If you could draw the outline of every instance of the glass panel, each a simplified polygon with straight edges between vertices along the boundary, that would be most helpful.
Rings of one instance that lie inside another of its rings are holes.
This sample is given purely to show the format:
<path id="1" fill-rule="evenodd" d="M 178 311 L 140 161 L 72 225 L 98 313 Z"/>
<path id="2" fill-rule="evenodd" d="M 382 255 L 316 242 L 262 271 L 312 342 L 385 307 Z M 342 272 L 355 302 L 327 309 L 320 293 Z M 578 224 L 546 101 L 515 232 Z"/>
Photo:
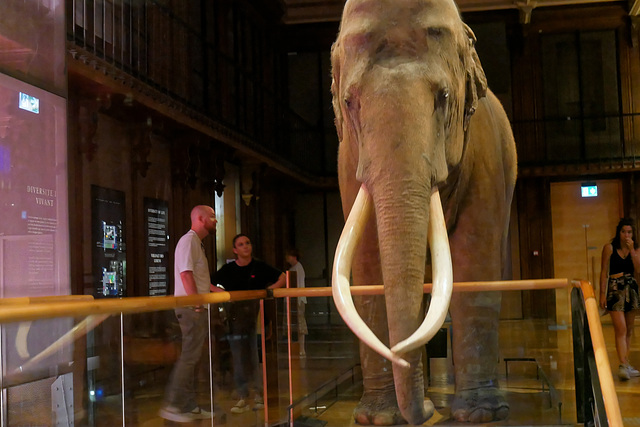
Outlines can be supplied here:
<path id="1" fill-rule="evenodd" d="M 496 366 L 499 387 L 510 406 L 509 425 L 558 425 L 575 416 L 575 392 L 570 328 L 539 319 L 524 320 L 503 320 L 499 322 L 499 350 Z M 345 326 L 332 325 L 324 311 L 331 298 L 308 298 L 309 302 L 306 312 L 309 334 L 305 341 L 307 358 L 301 359 L 296 350 L 295 325 L 293 319 L 289 325 L 293 333 L 291 357 L 293 416 L 296 421 L 313 426 L 316 419 L 329 425 L 353 425 L 353 411 L 362 396 L 362 375 L 360 370 L 357 341 Z M 437 334 L 426 346 L 423 354 L 426 393 L 435 405 L 437 412 L 428 424 L 452 421 L 451 408 L 455 393 L 454 367 L 451 338 L 455 333 L 448 319 Z M 281 339 L 281 359 L 287 356 L 286 341 Z M 311 306 L 319 307 L 324 312 L 321 316 Z"/>
<path id="2" fill-rule="evenodd" d="M 270 329 L 275 308 L 267 306 L 263 311 L 260 300 L 250 300 L 211 305 L 211 330 L 212 336 L 211 363 L 213 367 L 213 389 L 216 425 L 231 425 L 254 426 L 265 425 L 265 412 L 268 412 L 269 419 L 277 420 L 277 379 L 275 343 L 277 335 Z M 267 320 L 262 320 L 264 310 Z M 275 305 L 275 300 L 269 302 Z"/>
<path id="3" fill-rule="evenodd" d="M 211 370 L 208 313 L 205 309 L 195 309 L 191 307 L 181 307 L 173 310 L 128 315 L 124 316 L 124 348 L 126 408 L 126 421 L 132 425 L 144 425 L 150 422 L 161 422 L 160 410 L 167 410 L 166 406 L 174 406 L 180 412 L 186 412 L 198 408 L 211 413 Z"/>
<path id="4" fill-rule="evenodd" d="M 236 302 L 210 306 L 209 310 L 200 312 L 187 308 L 121 316 L 96 315 L 81 319 L 63 318 L 2 325 L 0 345 L 3 398 L 1 416 L 6 425 L 66 425 L 111 426 L 125 423 L 129 425 L 154 425 L 161 422 L 159 411 L 166 405 L 171 375 L 185 347 L 182 331 L 194 331 L 180 325 L 180 319 L 204 316 L 204 337 L 196 349 L 196 373 L 176 375 L 195 387 L 195 401 L 205 411 L 215 410 L 215 418 L 200 425 L 259 426 L 290 422 L 288 407 L 295 421 L 315 418 L 331 425 L 350 425 L 352 413 L 363 392 L 357 340 L 335 313 L 331 297 L 308 297 L 304 310 L 298 299 Z M 511 407 L 508 425 L 558 425 L 575 414 L 575 393 L 571 329 L 546 320 L 503 320 L 499 322 L 500 345 L 497 370 L 500 389 Z M 425 346 L 425 383 L 440 420 L 448 417 L 455 390 L 451 340 L 455 332 L 447 320 L 436 336 Z M 307 334 L 301 320 L 303 309 Z"/>
<path id="5" fill-rule="evenodd" d="M 355 395 L 359 398 L 361 394 L 361 378 L 359 364 L 358 342 L 355 336 L 342 321 L 340 317 L 330 315 L 336 310 L 331 297 L 306 297 L 307 303 L 303 303 L 297 298 L 289 298 L 288 307 L 286 298 L 281 302 L 283 338 L 279 340 L 278 350 L 281 370 L 281 395 L 287 395 L 284 390 L 290 390 L 289 402 L 281 402 L 282 408 L 290 405 L 292 418 L 301 422 L 307 417 L 317 417 L 345 398 Z M 286 368 L 291 368 L 287 374 L 282 371 Z M 290 345 L 286 338 L 289 334 L 291 338 Z M 344 420 L 349 424 L 350 416 Z"/>
<path id="6" fill-rule="evenodd" d="M 499 375 L 501 388 L 506 392 L 507 401 L 511 404 L 510 425 L 528 425 L 534 418 L 537 424 L 545 425 L 558 424 L 575 417 L 575 385 L 573 365 L 572 336 L 571 327 L 566 325 L 539 319 L 530 319 L 526 320 L 504 320 L 500 322 L 500 368 L 505 370 Z"/>
<path id="7" fill-rule="evenodd" d="M 114 315 L 109 317 L 101 323 L 93 330 L 87 333 L 86 340 L 86 371 L 81 390 L 83 390 L 82 403 L 86 402 L 86 417 L 76 421 L 77 425 L 87 424 L 93 426 L 113 426 L 121 423 L 123 415 L 122 372 L 121 315 Z M 83 358 L 81 354 L 76 360 Z"/>
<path id="8" fill-rule="evenodd" d="M 122 424 L 123 405 L 122 400 L 120 326 L 120 316 L 96 315 L 81 319 L 64 318 L 7 324 L 2 326 L 2 386 L 5 393 L 2 406 L 4 420 L 10 425 L 65 425 L 72 422 L 76 425 L 109 426 Z"/>

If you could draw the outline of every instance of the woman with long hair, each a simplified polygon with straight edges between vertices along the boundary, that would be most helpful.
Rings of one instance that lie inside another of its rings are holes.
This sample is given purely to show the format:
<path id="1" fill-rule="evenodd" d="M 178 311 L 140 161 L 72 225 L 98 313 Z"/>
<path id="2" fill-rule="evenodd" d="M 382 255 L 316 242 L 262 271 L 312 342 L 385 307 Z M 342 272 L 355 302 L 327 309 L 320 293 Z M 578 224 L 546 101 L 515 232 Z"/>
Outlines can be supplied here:
<path id="1" fill-rule="evenodd" d="M 633 377 L 640 376 L 640 372 L 631 366 L 629 362 L 630 343 L 634 325 L 635 315 L 635 310 L 640 308 L 640 302 L 638 294 L 638 285 L 634 277 L 634 271 L 640 271 L 640 252 L 636 241 L 634 220 L 627 218 L 622 218 L 616 228 L 616 233 L 611 242 L 604 245 L 602 253 L 600 283 L 600 307 L 607 310 L 611 317 L 614 329 L 616 349 L 620 364 L 618 374 L 620 380 L 625 381 Z"/>

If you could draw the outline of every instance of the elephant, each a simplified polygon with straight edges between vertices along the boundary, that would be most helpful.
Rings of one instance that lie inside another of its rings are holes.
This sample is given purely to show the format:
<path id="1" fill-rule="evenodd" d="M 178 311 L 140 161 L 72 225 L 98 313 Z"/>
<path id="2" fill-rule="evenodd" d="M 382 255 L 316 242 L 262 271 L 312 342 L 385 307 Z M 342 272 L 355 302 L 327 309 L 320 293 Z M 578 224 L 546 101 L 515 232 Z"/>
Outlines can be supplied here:
<path id="1" fill-rule="evenodd" d="M 475 48 L 475 34 L 462 20 L 454 0 L 346 0 L 337 38 L 331 49 L 333 107 L 338 138 L 338 180 L 346 224 L 334 260 L 334 301 L 345 321 L 361 339 L 360 348 L 364 393 L 353 414 L 357 423 L 364 425 L 422 424 L 434 414 L 434 405 L 425 396 L 422 358 L 423 346 L 441 326 L 448 311 L 451 316 L 455 390 L 450 412 L 455 420 L 475 423 L 506 419 L 510 409 L 497 384 L 498 328 L 501 292 L 452 292 L 450 282 L 506 280 L 507 245 L 511 206 L 517 171 L 515 143 L 507 115 L 496 96 L 487 87 L 487 81 Z M 384 296 L 360 296 L 354 301 L 348 291 L 350 285 L 384 285 Z M 424 321 L 423 283 L 433 280 L 433 297 Z"/>

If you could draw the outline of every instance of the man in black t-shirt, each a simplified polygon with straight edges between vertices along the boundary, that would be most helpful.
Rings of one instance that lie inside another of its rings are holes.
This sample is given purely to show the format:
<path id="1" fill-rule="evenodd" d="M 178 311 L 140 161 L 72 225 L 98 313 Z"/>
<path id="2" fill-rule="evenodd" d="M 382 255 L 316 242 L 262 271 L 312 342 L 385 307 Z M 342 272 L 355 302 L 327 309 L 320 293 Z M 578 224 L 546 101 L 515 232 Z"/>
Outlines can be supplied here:
<path id="1" fill-rule="evenodd" d="M 234 380 L 240 400 L 236 404 L 230 411 L 235 414 L 242 413 L 250 409 L 247 400 L 249 396 L 249 387 L 254 388 L 254 408 L 258 409 L 263 407 L 262 384 L 258 370 L 257 333 L 256 328 L 257 316 L 259 312 L 259 300 L 233 302 L 230 305 L 228 317 L 229 329 L 228 339 L 233 361 Z M 211 284 L 220 284 L 228 291 L 238 291 L 272 289 L 285 286 L 285 273 L 263 262 L 252 257 L 252 247 L 250 239 L 245 234 L 239 234 L 233 238 L 233 250 L 236 255 L 236 260 L 225 265 L 212 275 Z"/>

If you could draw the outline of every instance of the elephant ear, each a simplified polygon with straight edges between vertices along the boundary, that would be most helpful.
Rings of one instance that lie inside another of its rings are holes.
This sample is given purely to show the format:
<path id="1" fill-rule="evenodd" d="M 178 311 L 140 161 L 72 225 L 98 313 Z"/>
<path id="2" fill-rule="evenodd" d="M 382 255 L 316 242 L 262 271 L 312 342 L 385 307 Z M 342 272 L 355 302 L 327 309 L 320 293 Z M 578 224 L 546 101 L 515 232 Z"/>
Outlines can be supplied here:
<path id="1" fill-rule="evenodd" d="M 471 117 L 475 112 L 478 104 L 478 100 L 486 95 L 487 89 L 487 82 L 486 77 L 475 48 L 476 39 L 475 35 L 469 26 L 463 23 L 464 28 L 467 38 L 467 45 L 463 47 L 464 51 L 463 55 L 466 74 L 466 87 L 464 125 L 464 131 L 467 130 Z"/>
<path id="2" fill-rule="evenodd" d="M 331 52 L 332 74 L 331 90 L 332 96 L 332 101 L 335 118 L 334 122 L 338 135 L 339 141 L 342 141 L 343 125 L 343 121 L 340 98 L 340 62 L 338 56 L 338 42 L 336 42 L 332 45 Z"/>

